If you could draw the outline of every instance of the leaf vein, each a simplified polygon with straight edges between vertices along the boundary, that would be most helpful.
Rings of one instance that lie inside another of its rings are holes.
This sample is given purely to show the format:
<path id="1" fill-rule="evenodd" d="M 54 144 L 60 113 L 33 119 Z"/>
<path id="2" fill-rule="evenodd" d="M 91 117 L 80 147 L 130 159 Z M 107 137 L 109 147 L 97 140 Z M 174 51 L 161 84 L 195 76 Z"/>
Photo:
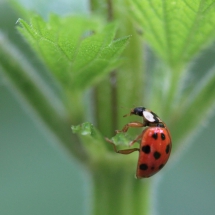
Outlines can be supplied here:
<path id="1" fill-rule="evenodd" d="M 199 4 L 198 11 L 196 13 L 195 17 L 191 26 L 189 30 L 185 40 L 184 41 L 184 45 L 183 45 L 180 53 L 179 54 L 180 62 L 183 57 L 183 54 L 186 53 L 187 48 L 191 46 L 189 45 L 192 44 L 192 39 L 195 34 L 196 34 L 196 30 L 198 29 L 198 22 L 201 16 L 201 12 L 202 4 L 204 0 L 201 0 Z"/>
<path id="2" fill-rule="evenodd" d="M 201 12 L 203 13 L 207 13 L 207 12 L 215 3 L 215 2 L 213 2 L 206 8 L 204 8 L 206 9 Z"/>
<path id="3" fill-rule="evenodd" d="M 158 42 L 158 46 L 159 44 L 162 49 L 163 45 L 163 44 L 160 36 L 155 29 L 153 23 L 149 20 L 151 20 L 150 17 L 147 16 L 145 11 L 144 8 L 141 3 L 138 3 L 138 1 L 135 1 L 136 5 L 136 10 L 138 10 L 140 14 L 145 14 L 143 15 L 147 18 L 145 18 L 148 22 L 150 26 L 152 34 L 153 34 L 156 39 L 156 41 Z M 149 30 L 148 28 L 147 30 Z"/>

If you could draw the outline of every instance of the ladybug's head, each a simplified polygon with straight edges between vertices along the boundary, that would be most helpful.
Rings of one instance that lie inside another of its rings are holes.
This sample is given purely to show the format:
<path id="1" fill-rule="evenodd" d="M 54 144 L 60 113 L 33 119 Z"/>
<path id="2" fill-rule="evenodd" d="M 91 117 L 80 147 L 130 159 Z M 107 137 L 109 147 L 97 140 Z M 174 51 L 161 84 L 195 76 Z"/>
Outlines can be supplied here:
<path id="1" fill-rule="evenodd" d="M 131 114 L 135 114 L 136 115 L 141 116 L 145 119 L 143 120 L 150 123 L 163 123 L 157 115 L 153 112 L 143 107 L 136 107 L 138 108 L 134 108 L 131 112 Z"/>
<path id="2" fill-rule="evenodd" d="M 143 116 L 143 111 L 144 111 L 147 109 L 143 107 L 137 107 L 133 109 L 132 109 L 129 114 L 124 115 L 125 118 L 127 116 L 130 115 L 128 116 L 133 115 Z"/>
<path id="3" fill-rule="evenodd" d="M 130 115 L 134 115 L 143 116 L 143 110 L 144 112 L 146 108 L 142 107 L 138 107 L 134 108 L 132 111 L 131 109 Z"/>

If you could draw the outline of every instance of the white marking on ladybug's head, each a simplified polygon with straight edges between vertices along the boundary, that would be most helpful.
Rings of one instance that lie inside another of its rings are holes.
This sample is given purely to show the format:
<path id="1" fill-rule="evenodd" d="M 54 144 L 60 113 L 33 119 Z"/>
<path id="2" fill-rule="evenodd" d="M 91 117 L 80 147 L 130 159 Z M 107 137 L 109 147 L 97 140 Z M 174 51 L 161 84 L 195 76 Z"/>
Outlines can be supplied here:
<path id="1" fill-rule="evenodd" d="M 144 112 L 143 110 L 143 115 L 146 120 L 150 122 L 155 122 L 155 120 L 154 115 L 150 112 L 146 110 Z"/>

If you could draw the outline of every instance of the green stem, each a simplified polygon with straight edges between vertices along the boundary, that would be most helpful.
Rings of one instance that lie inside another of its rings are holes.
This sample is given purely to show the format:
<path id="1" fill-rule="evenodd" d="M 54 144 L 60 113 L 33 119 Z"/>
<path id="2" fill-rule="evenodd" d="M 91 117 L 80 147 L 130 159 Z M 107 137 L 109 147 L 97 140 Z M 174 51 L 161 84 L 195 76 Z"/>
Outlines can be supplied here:
<path id="1" fill-rule="evenodd" d="M 116 117 L 113 110 L 116 108 L 114 102 L 115 104 L 114 97 L 115 93 L 115 89 L 114 84 L 111 83 L 110 79 L 113 78 L 114 74 L 112 74 L 112 75 L 99 83 L 95 88 L 94 91 L 94 104 L 95 102 L 94 111 L 95 121 L 99 129 L 104 136 L 108 136 L 109 137 L 114 135 L 115 125 L 116 124 L 115 119 Z M 112 18 L 112 5 L 110 0 L 92 0 L 90 1 L 91 7 L 91 11 L 95 14 L 99 16 L 104 18 L 104 20 L 111 20 Z"/>
<path id="2" fill-rule="evenodd" d="M 114 71 L 110 77 L 104 81 L 97 87 L 95 92 L 97 121 L 99 130 L 104 134 L 112 136 L 115 129 L 120 129 L 125 123 L 126 125 L 128 119 L 125 119 L 121 116 L 129 111 L 135 105 L 142 105 L 144 92 L 143 77 L 143 52 L 141 39 L 129 17 L 129 6 L 126 1 L 118 0 L 102 0 L 91 0 L 91 9 L 108 20 L 117 20 L 119 24 L 119 31 L 118 36 L 132 35 L 129 45 L 122 56 L 123 60 L 123 64 L 120 69 Z M 93 179 L 94 207 L 92 213 L 94 215 L 115 215 L 128 215 L 132 214 L 139 215 L 148 215 L 149 213 L 150 202 L 151 199 L 149 195 L 151 189 L 148 179 L 142 180 L 135 179 L 131 172 L 131 171 L 135 165 L 136 159 L 131 162 L 130 161 L 131 154 L 128 159 L 126 156 L 126 163 L 117 162 L 114 158 L 107 161 L 103 158 L 93 166 Z M 116 154 L 118 159 L 123 159 L 120 155 Z M 122 109 L 119 107 L 124 107 L 127 109 Z M 104 5 L 106 5 L 106 10 L 105 12 Z"/>
<path id="3" fill-rule="evenodd" d="M 96 89 L 95 97 L 96 99 L 96 107 L 95 107 L 97 118 L 98 128 L 104 135 L 111 136 L 113 135 L 114 130 L 118 129 L 128 122 L 122 117 L 125 113 L 129 112 L 131 108 L 135 105 L 142 105 L 143 101 L 143 92 L 144 88 L 143 81 L 143 69 L 142 42 L 140 37 L 137 32 L 137 30 L 131 21 L 128 15 L 129 13 L 129 6 L 125 1 L 124 3 L 120 0 L 115 1 L 105 0 L 101 5 L 101 1 L 91 0 L 92 6 L 96 13 L 106 17 L 109 21 L 111 18 L 118 21 L 119 25 L 119 31 L 118 36 L 132 35 L 130 42 L 128 46 L 122 55 L 123 64 L 118 70 L 113 72 L 111 76 L 106 80 L 101 83 Z M 106 12 L 104 12 L 104 5 L 106 5 Z M 103 4 L 102 8 L 98 7 Z M 123 106 L 126 109 L 122 109 Z"/>
<path id="4" fill-rule="evenodd" d="M 119 36 L 132 35 L 130 42 L 123 55 L 124 60 L 122 65 L 117 74 L 117 94 L 118 108 L 123 107 L 127 109 L 120 111 L 117 117 L 118 127 L 123 125 L 123 124 L 127 123 L 127 119 L 122 118 L 122 116 L 125 112 L 129 112 L 131 108 L 135 106 L 142 105 L 144 97 L 143 72 L 144 72 L 143 67 L 143 47 L 141 38 L 137 31 L 136 27 L 129 16 L 130 9 L 128 1 L 116 0 L 113 7 L 115 19 L 119 22 Z"/>
<path id="5" fill-rule="evenodd" d="M 135 176 L 129 175 L 129 171 L 125 168 L 121 168 L 117 170 L 115 168 L 100 165 L 93 173 L 94 202 L 94 206 L 92 214 L 97 215 L 121 215 L 119 214 L 128 215 L 134 214 L 137 215 L 148 215 L 149 207 L 149 202 L 150 196 L 149 198 L 150 184 L 149 179 L 138 180 L 133 177 Z M 108 170 L 107 168 L 112 168 Z"/>

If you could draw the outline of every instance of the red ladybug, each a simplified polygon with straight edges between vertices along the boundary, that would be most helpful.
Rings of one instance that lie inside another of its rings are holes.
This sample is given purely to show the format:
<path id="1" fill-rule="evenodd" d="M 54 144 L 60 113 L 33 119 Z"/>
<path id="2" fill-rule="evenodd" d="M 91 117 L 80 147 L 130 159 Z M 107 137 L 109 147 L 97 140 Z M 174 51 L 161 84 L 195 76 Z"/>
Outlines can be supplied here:
<path id="1" fill-rule="evenodd" d="M 137 107 L 133 109 L 128 114 L 124 116 L 131 115 L 137 115 L 143 117 L 143 123 L 139 122 L 131 122 L 125 125 L 122 130 L 116 132 L 126 132 L 131 127 L 144 127 L 149 126 L 129 144 L 131 145 L 140 140 L 140 148 L 134 148 L 121 150 L 117 150 L 116 145 L 110 140 L 106 138 L 106 140 L 112 144 L 116 153 L 125 154 L 129 154 L 135 151 L 139 151 L 139 156 L 136 173 L 136 178 L 146 178 L 151 176 L 155 174 L 164 167 L 169 158 L 172 146 L 170 133 L 164 122 L 162 122 L 160 118 L 153 112 L 143 107 Z"/>

